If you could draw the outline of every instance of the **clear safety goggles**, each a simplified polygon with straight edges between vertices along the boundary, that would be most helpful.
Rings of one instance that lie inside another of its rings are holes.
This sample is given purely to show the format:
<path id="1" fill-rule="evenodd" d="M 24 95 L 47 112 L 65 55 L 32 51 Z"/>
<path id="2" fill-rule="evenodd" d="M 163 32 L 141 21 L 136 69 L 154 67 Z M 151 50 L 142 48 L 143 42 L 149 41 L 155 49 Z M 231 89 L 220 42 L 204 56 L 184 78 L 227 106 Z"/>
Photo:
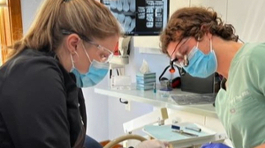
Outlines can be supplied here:
<path id="1" fill-rule="evenodd" d="M 97 50 L 95 54 L 98 55 L 96 56 L 100 58 L 99 59 L 95 59 L 96 61 L 104 63 L 108 62 L 112 59 L 113 55 L 113 52 L 109 49 L 102 46 L 96 43 L 89 41 L 91 42 L 87 42 L 90 44 L 96 47 L 97 47 L 98 50 Z"/>
<path id="2" fill-rule="evenodd" d="M 109 49 L 102 46 L 101 45 L 94 42 L 88 39 L 83 35 L 77 33 L 73 31 L 69 31 L 64 29 L 60 30 L 62 31 L 62 34 L 67 35 L 69 35 L 73 33 L 78 34 L 76 35 L 80 36 L 80 38 L 84 40 L 90 44 L 96 47 L 97 47 L 98 50 L 94 53 L 98 56 L 95 56 L 100 58 L 98 58 L 93 60 L 97 60 L 96 61 L 105 63 L 110 61 L 113 56 L 113 52 Z"/>

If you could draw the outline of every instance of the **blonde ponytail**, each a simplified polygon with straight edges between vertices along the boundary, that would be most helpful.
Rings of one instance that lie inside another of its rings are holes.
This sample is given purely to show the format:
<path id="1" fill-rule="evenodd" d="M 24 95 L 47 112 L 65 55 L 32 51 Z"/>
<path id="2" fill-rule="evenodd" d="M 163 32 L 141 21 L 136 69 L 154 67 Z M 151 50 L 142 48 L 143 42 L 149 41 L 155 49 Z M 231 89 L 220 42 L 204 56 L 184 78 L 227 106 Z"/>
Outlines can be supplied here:
<path id="1" fill-rule="evenodd" d="M 64 37 L 62 33 L 62 29 L 74 32 L 88 39 L 104 39 L 104 38 L 120 34 L 120 28 L 117 21 L 108 9 L 100 3 L 93 0 L 45 0 L 35 18 L 29 30 L 23 38 L 19 41 L 14 44 L 10 57 L 12 57 L 16 55 L 25 49 L 31 48 L 29 49 L 39 50 L 47 52 L 51 51 L 55 51 L 61 43 Z"/>

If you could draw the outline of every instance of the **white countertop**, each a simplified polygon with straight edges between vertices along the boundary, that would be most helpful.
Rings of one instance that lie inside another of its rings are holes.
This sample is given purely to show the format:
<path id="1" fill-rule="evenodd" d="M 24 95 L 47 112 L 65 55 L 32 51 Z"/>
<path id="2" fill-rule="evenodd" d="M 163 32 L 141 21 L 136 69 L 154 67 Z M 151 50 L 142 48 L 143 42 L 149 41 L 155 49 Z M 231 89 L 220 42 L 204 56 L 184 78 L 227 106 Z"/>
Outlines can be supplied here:
<path id="1" fill-rule="evenodd" d="M 114 90 L 109 87 L 100 88 L 96 87 L 98 88 L 95 88 L 95 92 L 101 94 L 124 99 L 132 101 L 150 104 L 156 107 L 164 107 L 177 110 L 193 113 L 212 117 L 217 118 L 216 114 L 215 109 L 212 104 L 198 105 L 179 105 L 170 98 L 172 97 L 162 98 L 158 97 L 152 90 L 146 91 L 144 91 L 136 90 L 135 87 L 132 87 L 131 90 Z M 178 89 L 174 89 L 171 93 L 172 94 L 182 94 L 184 95 L 191 94 L 193 93 L 184 92 Z"/>

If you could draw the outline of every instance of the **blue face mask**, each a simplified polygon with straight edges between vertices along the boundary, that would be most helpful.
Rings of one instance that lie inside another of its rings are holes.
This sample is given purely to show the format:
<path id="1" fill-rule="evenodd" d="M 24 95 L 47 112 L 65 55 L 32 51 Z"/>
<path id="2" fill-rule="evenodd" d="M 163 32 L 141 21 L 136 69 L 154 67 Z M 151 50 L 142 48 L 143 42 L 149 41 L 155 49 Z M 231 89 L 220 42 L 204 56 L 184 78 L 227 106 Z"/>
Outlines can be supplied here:
<path id="1" fill-rule="evenodd" d="M 82 74 L 75 68 L 73 59 L 71 54 L 72 67 L 71 72 L 75 75 L 76 79 L 76 82 L 77 86 L 81 88 L 94 86 L 100 82 L 106 75 L 108 72 L 109 68 L 109 64 L 108 62 L 104 63 L 93 60 L 92 63 L 87 53 L 86 54 L 91 64 L 90 65 L 88 72 L 87 72 L 84 74 Z M 85 48 L 84 51 L 86 52 Z"/>
<path id="2" fill-rule="evenodd" d="M 211 50 L 208 54 L 204 54 L 198 47 L 198 43 L 197 42 L 197 46 L 192 49 L 188 56 L 189 60 L 189 64 L 187 67 L 183 67 L 185 71 L 194 77 L 205 78 L 213 74 L 217 69 L 217 61 L 215 53 L 213 49 L 212 48 L 212 42 L 210 39 L 210 50 Z"/>

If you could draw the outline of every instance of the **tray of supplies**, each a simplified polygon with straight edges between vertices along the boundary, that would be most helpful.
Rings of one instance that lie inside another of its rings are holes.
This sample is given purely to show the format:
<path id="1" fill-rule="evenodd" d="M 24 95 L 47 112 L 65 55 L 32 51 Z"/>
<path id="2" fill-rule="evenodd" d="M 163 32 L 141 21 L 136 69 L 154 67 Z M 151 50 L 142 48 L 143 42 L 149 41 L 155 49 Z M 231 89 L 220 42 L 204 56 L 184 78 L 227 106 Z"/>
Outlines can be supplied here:
<path id="1" fill-rule="evenodd" d="M 172 100 L 179 105 L 196 105 L 209 104 L 213 104 L 215 102 L 216 94 L 211 93 L 209 94 L 172 94 L 171 97 Z"/>
<path id="2" fill-rule="evenodd" d="M 163 141 L 167 141 L 167 142 L 176 144 L 178 143 L 189 142 L 198 141 L 200 140 L 207 141 L 208 138 L 209 140 L 209 141 L 214 137 L 215 137 L 216 132 L 213 131 L 205 127 L 195 123 L 185 122 L 186 123 L 181 123 L 174 125 L 148 125 L 144 126 L 143 130 L 145 133 L 153 138 Z M 180 130 L 176 130 L 171 126 L 176 126 L 180 127 Z"/>

